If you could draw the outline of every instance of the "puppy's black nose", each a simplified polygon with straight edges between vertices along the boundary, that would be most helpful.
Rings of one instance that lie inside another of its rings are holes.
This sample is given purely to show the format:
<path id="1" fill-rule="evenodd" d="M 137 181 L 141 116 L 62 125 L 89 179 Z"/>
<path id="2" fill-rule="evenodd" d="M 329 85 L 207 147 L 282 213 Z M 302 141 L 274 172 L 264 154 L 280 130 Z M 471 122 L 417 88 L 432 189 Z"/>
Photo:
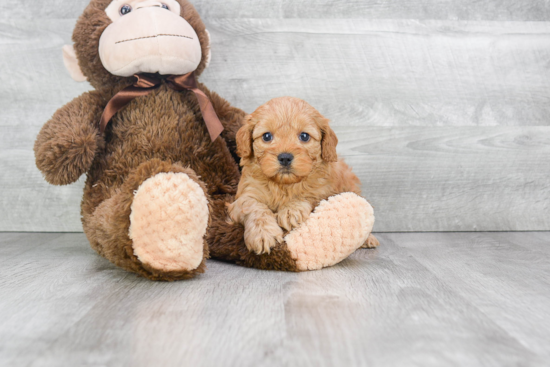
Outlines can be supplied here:
<path id="1" fill-rule="evenodd" d="M 288 153 L 282 153 L 278 155 L 278 160 L 282 166 L 286 167 L 290 166 L 292 162 L 294 157 L 292 154 Z"/>

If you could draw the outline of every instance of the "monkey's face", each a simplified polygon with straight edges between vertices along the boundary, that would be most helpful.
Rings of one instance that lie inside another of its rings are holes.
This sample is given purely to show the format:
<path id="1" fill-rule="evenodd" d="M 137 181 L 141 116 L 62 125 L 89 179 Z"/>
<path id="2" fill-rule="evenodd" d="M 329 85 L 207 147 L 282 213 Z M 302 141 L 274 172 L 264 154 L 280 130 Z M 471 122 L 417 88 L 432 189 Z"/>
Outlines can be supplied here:
<path id="1" fill-rule="evenodd" d="M 201 47 L 198 36 L 194 29 L 180 14 L 182 6 L 175 0 L 164 0 L 160 1 L 148 0 L 115 0 L 104 10 L 112 22 L 101 35 L 99 43 L 99 56 L 104 67 L 113 75 L 125 77 L 140 73 L 158 73 L 162 75 L 182 75 L 196 70 L 202 58 Z"/>
<path id="2" fill-rule="evenodd" d="M 209 62 L 209 36 L 199 15 L 191 3 L 186 0 L 90 0 L 89 4 L 77 22 L 73 35 L 74 46 L 64 46 L 64 61 L 72 76 L 79 81 L 88 80 L 96 89 L 127 86 L 133 82 L 132 75 L 142 73 L 158 73 L 164 75 L 183 75 L 193 71 L 198 77 Z"/>

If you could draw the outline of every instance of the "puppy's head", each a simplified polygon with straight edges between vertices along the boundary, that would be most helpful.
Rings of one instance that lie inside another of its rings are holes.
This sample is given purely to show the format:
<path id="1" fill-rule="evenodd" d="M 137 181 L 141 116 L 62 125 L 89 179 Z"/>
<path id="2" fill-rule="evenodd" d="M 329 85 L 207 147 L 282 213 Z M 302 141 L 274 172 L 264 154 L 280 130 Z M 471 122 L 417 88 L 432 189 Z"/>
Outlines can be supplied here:
<path id="1" fill-rule="evenodd" d="M 336 135 L 329 126 L 329 120 L 323 117 L 318 111 L 301 99 L 286 97 L 274 99 L 261 106 L 254 112 L 246 117 L 244 126 L 237 132 L 237 152 L 242 159 L 242 165 L 257 164 L 265 176 L 278 183 L 289 184 L 301 181 L 309 175 L 314 168 L 326 162 L 337 162 L 336 146 L 338 141 Z"/>

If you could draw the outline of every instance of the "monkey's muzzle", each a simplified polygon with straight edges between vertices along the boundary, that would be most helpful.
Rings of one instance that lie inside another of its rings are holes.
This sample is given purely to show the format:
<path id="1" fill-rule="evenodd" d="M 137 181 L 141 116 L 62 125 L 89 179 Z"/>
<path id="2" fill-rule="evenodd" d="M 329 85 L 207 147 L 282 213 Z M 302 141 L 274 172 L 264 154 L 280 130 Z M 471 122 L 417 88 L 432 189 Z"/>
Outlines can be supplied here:
<path id="1" fill-rule="evenodd" d="M 99 53 L 102 64 L 111 74 L 124 77 L 142 73 L 158 73 L 162 75 L 184 75 L 197 69 L 202 57 L 202 52 L 198 36 L 190 24 L 183 18 L 174 13 L 158 7 L 151 7 L 132 12 L 118 19 L 107 27 L 100 38 L 99 47 Z"/>

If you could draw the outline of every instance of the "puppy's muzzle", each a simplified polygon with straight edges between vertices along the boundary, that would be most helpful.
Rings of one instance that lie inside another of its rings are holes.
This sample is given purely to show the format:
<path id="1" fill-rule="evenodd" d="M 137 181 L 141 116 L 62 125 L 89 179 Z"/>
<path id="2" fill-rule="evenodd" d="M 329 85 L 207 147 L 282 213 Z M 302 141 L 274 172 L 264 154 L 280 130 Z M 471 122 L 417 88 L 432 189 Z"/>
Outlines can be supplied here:
<path id="1" fill-rule="evenodd" d="M 288 153 L 282 153 L 278 155 L 278 160 L 281 166 L 285 167 L 289 167 L 291 165 L 294 158 L 294 157 L 292 154 Z"/>

